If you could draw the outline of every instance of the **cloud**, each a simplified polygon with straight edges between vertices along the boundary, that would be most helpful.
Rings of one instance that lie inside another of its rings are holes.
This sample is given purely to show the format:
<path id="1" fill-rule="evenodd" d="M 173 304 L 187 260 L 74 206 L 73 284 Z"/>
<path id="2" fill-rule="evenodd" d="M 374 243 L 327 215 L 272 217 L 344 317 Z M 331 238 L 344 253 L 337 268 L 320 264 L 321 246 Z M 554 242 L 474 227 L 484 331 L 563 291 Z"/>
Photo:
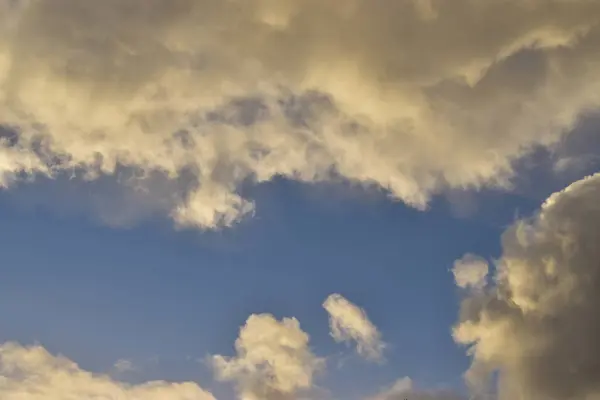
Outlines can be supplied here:
<path id="1" fill-rule="evenodd" d="M 488 264 L 486 260 L 473 254 L 467 254 L 455 262 L 452 270 L 457 286 L 464 288 L 483 289 L 485 286 L 488 273 Z"/>
<path id="2" fill-rule="evenodd" d="M 158 381 L 135 385 L 118 382 L 105 375 L 97 375 L 83 370 L 76 364 L 64 357 L 53 355 L 40 346 L 24 347 L 15 343 L 5 343 L 0 346 L 0 398 L 7 400 L 108 400 L 116 399 L 123 400 L 215 400 L 212 395 L 193 382 L 179 383 L 171 383 Z"/>
<path id="3" fill-rule="evenodd" d="M 338 294 L 332 294 L 324 301 L 323 306 L 329 314 L 329 322 L 331 334 L 335 341 L 340 342 L 356 342 L 358 354 L 368 359 L 375 360 L 382 360 L 383 355 L 381 355 L 386 345 L 382 342 L 380 333 L 375 326 L 369 319 L 365 311 Z"/>
<path id="4" fill-rule="evenodd" d="M 113 367 L 117 373 L 125 373 L 135 371 L 137 370 L 137 368 L 132 361 L 125 359 L 119 359 L 114 365 Z"/>
<path id="5" fill-rule="evenodd" d="M 178 225 L 208 228 L 230 225 L 254 212 L 253 201 L 240 193 L 241 184 L 267 181 L 278 175 L 307 182 L 326 181 L 333 175 L 363 184 L 384 187 L 395 198 L 422 209 L 432 195 L 446 189 L 491 186 L 509 187 L 513 161 L 536 147 L 555 144 L 584 111 L 598 108 L 600 30 L 596 16 L 600 13 L 600 3 L 588 0 L 429 1 L 339 0 L 321 1 L 223 0 L 0 0 L 0 124 L 19 133 L 15 140 L 0 143 L 0 183 L 5 186 L 23 176 L 39 174 L 51 176 L 76 169 L 86 180 L 114 174 L 121 167 L 156 173 L 175 179 L 188 170 L 191 184 L 179 192 L 167 211 Z"/>
<path id="6" fill-rule="evenodd" d="M 236 357 L 226 357 L 218 355 L 212 358 L 212 363 L 218 379 L 224 381 L 234 381 L 237 385 L 240 400 L 282 400 L 299 398 L 301 393 L 312 389 L 314 375 L 323 365 L 324 361 L 313 354 L 309 346 L 309 336 L 301 330 L 299 322 L 293 318 L 285 318 L 279 321 L 269 314 L 251 315 L 240 331 L 239 338 L 235 341 Z"/>
<path id="7" fill-rule="evenodd" d="M 490 378 L 494 370 L 499 373 L 499 399 L 513 399 L 540 400 L 600 399 L 600 348 L 598 338 L 600 334 L 600 249 L 598 245 L 600 235 L 600 173 L 574 183 L 562 191 L 552 195 L 533 218 L 519 221 L 505 232 L 502 239 L 503 253 L 497 264 L 493 285 L 482 292 L 472 292 L 462 302 L 461 319 L 453 331 L 456 341 L 470 346 L 473 362 L 466 376 L 474 391 L 482 393 L 489 390 Z"/>
<path id="8" fill-rule="evenodd" d="M 445 390 L 428 390 L 430 391 L 418 390 L 415 388 L 411 379 L 407 377 L 404 377 L 395 382 L 391 387 L 385 389 L 375 396 L 374 396 L 366 400 L 466 400 L 458 394 Z"/>

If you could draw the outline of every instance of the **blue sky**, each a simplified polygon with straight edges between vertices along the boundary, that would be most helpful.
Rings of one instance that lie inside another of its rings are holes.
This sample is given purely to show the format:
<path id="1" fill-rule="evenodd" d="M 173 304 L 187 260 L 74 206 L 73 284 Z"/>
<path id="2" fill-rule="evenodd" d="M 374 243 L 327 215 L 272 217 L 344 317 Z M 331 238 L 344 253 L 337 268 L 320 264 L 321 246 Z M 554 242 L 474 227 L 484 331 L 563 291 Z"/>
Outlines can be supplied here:
<path id="1" fill-rule="evenodd" d="M 0 400 L 600 400 L 600 324 L 599 205 L 600 1 L 590 0 L 392 0 L 0 0 L 0 273 Z"/>
<path id="2" fill-rule="evenodd" d="M 150 220 L 128 228 L 111 228 L 93 221 L 89 216 L 57 215 L 50 207 L 21 208 L 13 201 L 20 193 L 3 195 L 1 208 L 3 224 L 0 233 L 4 247 L 0 315 L 3 325 L 1 340 L 43 344 L 48 350 L 69 356 L 87 370 L 109 373 L 118 359 L 129 359 L 139 370 L 126 373 L 124 377 L 135 382 L 154 379 L 193 380 L 211 384 L 211 371 L 201 360 L 209 354 L 230 354 L 239 327 L 251 313 L 271 313 L 278 317 L 296 316 L 310 336 L 315 351 L 330 358 L 329 372 L 320 380 L 342 398 L 361 398 L 405 375 L 424 387 L 449 387 L 463 391 L 462 375 L 469 365 L 464 350 L 453 342 L 450 331 L 457 318 L 459 296 L 451 271 L 453 262 L 469 251 L 493 258 L 500 254 L 499 236 L 518 214 L 529 215 L 540 202 L 512 194 L 492 192 L 472 195 L 472 202 L 487 201 L 469 216 L 458 215 L 444 198 L 437 199 L 425 213 L 386 198 L 385 193 L 342 185 L 314 187 L 281 180 L 258 187 L 253 195 L 259 204 L 255 217 L 235 228 L 214 232 L 175 231 L 165 219 Z M 329 336 L 326 314 L 320 305 L 330 293 L 340 293 L 366 309 L 389 345 L 384 365 L 366 365 L 346 347 L 338 345 Z"/>

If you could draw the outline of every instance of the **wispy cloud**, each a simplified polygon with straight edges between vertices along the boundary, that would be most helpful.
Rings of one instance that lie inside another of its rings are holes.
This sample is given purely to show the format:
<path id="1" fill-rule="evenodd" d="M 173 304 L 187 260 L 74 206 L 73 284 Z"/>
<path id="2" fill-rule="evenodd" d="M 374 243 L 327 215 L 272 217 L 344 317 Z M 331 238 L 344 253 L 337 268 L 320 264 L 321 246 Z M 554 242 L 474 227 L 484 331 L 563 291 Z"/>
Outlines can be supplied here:
<path id="1" fill-rule="evenodd" d="M 377 328 L 369 319 L 365 311 L 338 294 L 332 294 L 324 301 L 323 306 L 329 315 L 330 335 L 338 342 L 356 343 L 356 349 L 359 355 L 371 360 L 379 361 L 383 361 L 383 352 L 385 345 L 381 339 L 381 335 Z"/>
<path id="2" fill-rule="evenodd" d="M 114 364 L 114 368 L 116 372 L 121 373 L 125 373 L 134 371 L 137 369 L 133 362 L 130 360 L 124 359 L 120 359 Z"/>

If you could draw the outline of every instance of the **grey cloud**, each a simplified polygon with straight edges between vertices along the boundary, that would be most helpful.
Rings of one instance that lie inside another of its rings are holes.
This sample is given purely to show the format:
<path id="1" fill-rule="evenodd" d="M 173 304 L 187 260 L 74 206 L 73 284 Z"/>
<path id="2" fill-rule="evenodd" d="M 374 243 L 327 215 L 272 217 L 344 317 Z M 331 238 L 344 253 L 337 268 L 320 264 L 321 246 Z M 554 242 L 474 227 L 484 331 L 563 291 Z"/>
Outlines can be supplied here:
<path id="1" fill-rule="evenodd" d="M 503 253 L 497 265 L 494 285 L 483 292 L 470 294 L 463 302 L 461 320 L 454 330 L 455 339 L 460 343 L 469 345 L 473 363 L 466 376 L 475 391 L 488 391 L 492 372 L 499 371 L 499 399 L 545 400 L 600 399 L 600 347 L 598 339 L 600 332 L 600 321 L 598 310 L 600 306 L 600 272 L 598 239 L 600 235 L 600 175 L 593 175 L 571 185 L 566 189 L 551 196 L 533 218 L 520 221 L 505 232 L 502 239 Z"/>

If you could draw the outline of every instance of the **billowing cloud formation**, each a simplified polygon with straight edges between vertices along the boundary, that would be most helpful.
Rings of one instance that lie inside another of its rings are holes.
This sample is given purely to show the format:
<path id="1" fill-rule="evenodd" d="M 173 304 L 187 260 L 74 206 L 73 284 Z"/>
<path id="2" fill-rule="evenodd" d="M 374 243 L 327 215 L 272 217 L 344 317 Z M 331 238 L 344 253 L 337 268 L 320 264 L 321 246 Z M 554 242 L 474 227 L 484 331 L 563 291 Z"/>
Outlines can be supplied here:
<path id="1" fill-rule="evenodd" d="M 533 219 L 520 221 L 506 231 L 503 237 L 503 254 L 498 262 L 494 285 L 481 292 L 474 292 L 463 301 L 461 321 L 455 328 L 454 335 L 458 342 L 471 345 L 473 363 L 467 375 L 468 380 L 475 390 L 484 391 L 487 378 L 492 371 L 499 371 L 499 395 L 501 400 L 569 400 L 573 399 L 592 400 L 600 399 L 600 247 L 600 173 L 577 182 L 548 199 Z"/>
<path id="2" fill-rule="evenodd" d="M 467 254 L 454 263 L 453 272 L 457 286 L 464 288 L 483 289 L 486 284 L 486 280 L 488 273 L 488 264 L 486 260 L 473 254 Z"/>
<path id="3" fill-rule="evenodd" d="M 243 400 L 275 400 L 296 399 L 300 392 L 312 389 L 313 384 L 313 375 L 323 366 L 323 360 L 315 356 L 309 348 L 309 336 L 301 329 L 298 321 L 293 318 L 285 318 L 281 321 L 276 320 L 273 316 L 266 314 L 250 316 L 241 330 L 235 345 L 237 356 L 233 357 L 214 356 L 212 361 L 218 379 L 225 381 L 233 381 L 237 383 L 239 398 Z"/>
<path id="4" fill-rule="evenodd" d="M 389 388 L 384 390 L 375 396 L 367 400 L 465 400 L 461 397 L 453 392 L 443 390 L 437 391 L 432 390 L 428 391 L 422 391 L 415 389 L 412 380 L 407 377 L 398 380 Z"/>
<path id="5" fill-rule="evenodd" d="M 184 383 L 150 382 L 138 385 L 131 385 L 115 381 L 107 376 L 93 374 L 80 369 L 75 363 L 61 356 L 54 356 L 41 347 L 23 347 L 14 343 L 7 343 L 0 346 L 0 398 L 4 400 L 156 400 L 170 399 L 175 400 L 215 400 L 212 395 L 193 382 Z"/>
<path id="6" fill-rule="evenodd" d="M 375 325 L 370 321 L 365 311 L 338 294 L 332 294 L 324 301 L 323 306 L 329 314 L 329 320 L 331 335 L 337 342 L 356 342 L 357 348 L 357 352 L 362 356 L 374 360 L 381 360 L 383 350 L 385 346 L 381 339 L 381 336 Z"/>
<path id="7" fill-rule="evenodd" d="M 178 224 L 205 227 L 229 225 L 253 211 L 252 201 L 238 194 L 241 183 L 267 181 L 277 175 L 309 182 L 326 179 L 334 174 L 362 183 L 380 185 L 408 204 L 423 208 L 430 195 L 448 187 L 478 187 L 482 185 L 508 185 L 512 162 L 534 146 L 554 144 L 583 111 L 598 108 L 600 84 L 599 26 L 600 2 L 593 0 L 457 0 L 453 1 L 317 0 L 0 0 L 0 126 L 16 135 L 0 139 L 0 184 L 5 186 L 26 174 L 54 175 L 74 171 L 86 180 L 114 174 L 119 166 L 146 173 L 161 174 L 173 180 L 188 177 L 169 199 L 167 210 Z"/>

